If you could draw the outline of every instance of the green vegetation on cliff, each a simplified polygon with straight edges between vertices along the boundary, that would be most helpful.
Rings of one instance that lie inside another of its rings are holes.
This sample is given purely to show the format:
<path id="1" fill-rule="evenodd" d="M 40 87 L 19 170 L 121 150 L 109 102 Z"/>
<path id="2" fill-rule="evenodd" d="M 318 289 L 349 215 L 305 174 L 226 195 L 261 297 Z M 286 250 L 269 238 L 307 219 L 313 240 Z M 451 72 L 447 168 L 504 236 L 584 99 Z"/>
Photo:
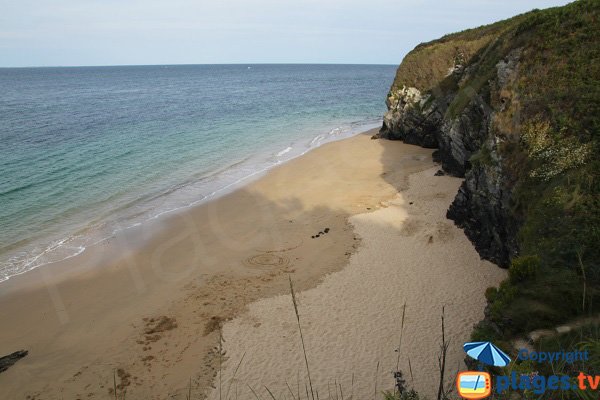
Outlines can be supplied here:
<path id="1" fill-rule="evenodd" d="M 491 302 L 490 318 L 510 335 L 559 324 L 577 315 L 598 312 L 600 298 L 600 164 L 597 156 L 600 152 L 598 133 L 600 126 L 600 37 L 600 1 L 579 1 L 564 7 L 530 13 L 508 35 L 508 43 L 523 49 L 510 109 L 516 131 L 507 133 L 518 135 L 518 147 L 509 143 L 499 151 L 506 160 L 506 170 L 516 178 L 512 199 L 513 212 L 523 221 L 519 234 L 520 257 L 513 260 L 510 269 L 511 278 L 525 267 L 536 271 L 511 280 L 500 289 L 501 295 Z"/>
<path id="2" fill-rule="evenodd" d="M 427 91 L 437 88 L 455 66 L 468 64 L 478 52 L 485 48 L 502 33 L 512 25 L 511 20 L 507 20 L 485 26 L 443 36 L 442 38 L 416 46 L 413 50 L 406 55 L 398 69 L 391 91 L 399 90 L 404 86 L 417 88 L 421 91 Z"/>
<path id="3" fill-rule="evenodd" d="M 509 279 L 497 289 L 491 287 L 486 294 L 489 303 L 485 319 L 474 332 L 474 339 L 506 341 L 536 329 L 553 327 L 579 316 L 597 314 L 600 308 L 600 141 L 598 136 L 600 125 L 600 0 L 580 0 L 563 7 L 532 11 L 501 22 L 445 36 L 438 40 L 419 45 L 406 56 L 398 70 L 390 94 L 398 93 L 404 87 L 416 87 L 428 99 L 417 105 L 425 120 L 437 112 L 440 116 L 437 134 L 441 152 L 464 147 L 466 179 L 472 183 L 465 191 L 465 201 L 473 208 L 466 219 L 477 219 L 478 213 L 476 199 L 494 195 L 497 191 L 509 193 L 507 201 L 497 200 L 482 215 L 499 214 L 498 221 L 513 221 L 518 253 L 510 251 Z M 482 232 L 473 228 L 467 233 L 472 240 Z M 510 233 L 511 226 L 492 229 L 492 235 L 503 228 Z M 411 121 L 419 118 L 397 118 L 402 121 Z M 468 149 L 474 143 L 478 149 Z M 441 155 L 456 158 L 455 154 Z"/>
<path id="4" fill-rule="evenodd" d="M 498 113 L 493 134 L 511 136 L 498 150 L 504 159 L 505 172 L 515 181 L 512 198 L 512 212 L 522 223 L 518 238 L 521 256 L 513 260 L 510 267 L 511 277 L 515 276 L 528 259 L 529 269 L 535 258 L 535 271 L 504 283 L 497 294 L 488 297 L 490 304 L 488 320 L 500 328 L 504 337 L 556 325 L 577 315 L 597 312 L 600 298 L 600 194 L 599 164 L 596 156 L 599 152 L 598 130 L 600 126 L 600 66 L 596 61 L 600 55 L 600 2 L 580 1 L 565 7 L 533 12 L 519 18 L 519 22 L 497 39 L 490 52 L 501 55 L 515 48 L 522 48 L 518 74 L 512 93 L 506 94 L 508 113 Z M 489 62 L 478 69 L 485 69 L 484 78 L 476 77 L 471 80 L 487 80 L 498 60 L 488 52 Z M 480 89 L 480 84 L 466 83 L 465 87 Z M 459 94 L 450 106 L 450 111 L 461 99 Z M 488 337 L 491 333 L 489 329 L 483 331 Z"/>

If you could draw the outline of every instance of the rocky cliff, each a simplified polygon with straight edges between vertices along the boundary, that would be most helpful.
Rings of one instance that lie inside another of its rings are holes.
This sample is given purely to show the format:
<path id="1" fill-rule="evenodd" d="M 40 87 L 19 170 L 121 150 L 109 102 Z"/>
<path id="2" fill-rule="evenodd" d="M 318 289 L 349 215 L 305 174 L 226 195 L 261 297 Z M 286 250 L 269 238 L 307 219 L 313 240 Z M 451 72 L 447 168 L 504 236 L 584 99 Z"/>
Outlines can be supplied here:
<path id="1" fill-rule="evenodd" d="M 506 176 L 503 159 L 497 147 L 503 141 L 494 123 L 499 113 L 503 113 L 502 103 L 494 104 L 491 97 L 498 97 L 501 92 L 508 92 L 519 68 L 519 50 L 515 49 L 495 63 L 495 70 L 484 83 L 473 83 L 481 69 L 482 57 L 474 56 L 493 45 L 493 38 L 490 34 L 485 40 L 477 39 L 454 46 L 454 40 L 422 45 L 406 58 L 418 57 L 431 48 L 432 57 L 436 57 L 438 46 L 449 48 L 444 68 L 446 73 L 431 74 L 438 83 L 433 86 L 422 83 L 420 87 L 408 86 L 401 80 L 401 70 L 387 99 L 388 112 L 384 115 L 384 123 L 379 135 L 384 138 L 402 140 L 408 143 L 439 149 L 434 154 L 448 173 L 466 178 L 456 198 L 448 211 L 448 217 L 462 227 L 482 257 L 503 266 L 507 266 L 511 258 L 519 252 L 516 237 L 519 226 L 519 219 L 509 213 L 511 192 L 514 181 Z"/>
<path id="2" fill-rule="evenodd" d="M 490 25 L 445 36 L 440 39 L 419 45 L 405 57 L 398 70 L 386 101 L 387 107 L 383 125 L 377 137 L 402 140 L 409 143 L 437 149 L 434 155 L 446 172 L 465 179 L 446 215 L 463 229 L 482 257 L 507 268 L 524 246 L 527 252 L 538 252 L 536 239 L 522 237 L 523 232 L 539 229 L 530 206 L 550 188 L 565 184 L 565 178 L 591 166 L 596 134 L 589 118 L 577 121 L 578 115 L 596 111 L 598 106 L 568 97 L 581 95 L 575 90 L 583 90 L 595 94 L 599 89 L 588 79 L 597 77 L 598 67 L 583 53 L 594 47 L 598 50 L 598 1 L 579 1 L 564 7 L 532 12 Z M 572 60 L 585 64 L 568 67 Z M 593 196 L 596 189 L 591 187 L 589 194 Z M 580 109 L 568 109 L 576 104 Z"/>

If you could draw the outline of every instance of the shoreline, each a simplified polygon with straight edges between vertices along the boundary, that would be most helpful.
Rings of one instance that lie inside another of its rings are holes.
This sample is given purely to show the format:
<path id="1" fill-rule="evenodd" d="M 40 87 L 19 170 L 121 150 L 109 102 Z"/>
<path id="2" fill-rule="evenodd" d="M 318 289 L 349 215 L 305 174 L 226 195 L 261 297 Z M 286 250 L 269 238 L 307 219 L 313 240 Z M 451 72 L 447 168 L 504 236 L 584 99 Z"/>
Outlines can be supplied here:
<path id="1" fill-rule="evenodd" d="M 0 375 L 0 388 L 11 397 L 20 398 L 28 395 L 36 399 L 71 397 L 104 398 L 112 391 L 113 371 L 117 371 L 118 390 L 126 390 L 131 398 L 184 398 L 190 378 L 196 394 L 210 388 L 217 370 L 214 348 L 218 341 L 217 325 L 243 315 L 249 304 L 284 294 L 289 290 L 287 278 L 291 274 L 298 292 L 317 287 L 327 275 L 343 270 L 362 245 L 361 235 L 356 233 L 349 219 L 366 212 L 370 215 L 408 186 L 409 175 L 432 168 L 431 150 L 396 142 L 369 140 L 372 131 L 324 145 L 268 171 L 264 176 L 223 196 L 172 216 L 149 228 L 142 226 L 127 234 L 117 235 L 103 245 L 58 264 L 36 269 L 0 285 L 0 322 L 10 328 L 0 332 L 0 346 L 3 354 L 22 349 L 29 350 L 29 355 Z M 328 234 L 318 234 L 328 228 Z"/>
<path id="2" fill-rule="evenodd" d="M 291 157 L 280 160 L 278 159 L 291 151 L 293 147 L 289 146 L 275 154 L 271 154 L 268 158 L 278 158 L 265 166 L 260 164 L 259 169 L 218 187 L 198 200 L 194 200 L 188 203 L 157 211 L 144 211 L 145 218 L 140 221 L 126 217 L 127 224 L 123 227 L 118 219 L 99 222 L 94 225 L 86 225 L 75 232 L 52 242 L 39 254 L 31 255 L 34 261 L 42 257 L 48 252 L 58 251 L 65 245 L 75 241 L 70 247 L 76 249 L 73 253 L 62 258 L 43 262 L 28 269 L 6 277 L 0 277 L 0 285 L 12 278 L 19 276 L 38 268 L 62 262 L 81 254 L 91 247 L 96 246 L 126 231 L 130 231 L 143 224 L 158 224 L 178 213 L 218 199 L 234 191 L 238 190 L 262 177 L 271 170 L 306 154 L 326 144 L 349 138 L 377 128 L 381 125 L 381 121 L 376 124 L 365 121 L 351 122 L 332 129 L 327 133 L 321 133 L 311 138 L 309 142 L 296 142 L 292 144 L 307 148 Z M 97 224 L 111 226 L 111 231 L 102 232 L 106 228 L 100 228 Z M 233 165 L 240 164 L 254 157 L 249 156 Z M 231 166 L 219 170 L 219 174 L 228 171 Z M 168 190 L 166 197 L 179 190 Z M 59 243 L 56 248 L 50 249 L 55 243 Z"/>

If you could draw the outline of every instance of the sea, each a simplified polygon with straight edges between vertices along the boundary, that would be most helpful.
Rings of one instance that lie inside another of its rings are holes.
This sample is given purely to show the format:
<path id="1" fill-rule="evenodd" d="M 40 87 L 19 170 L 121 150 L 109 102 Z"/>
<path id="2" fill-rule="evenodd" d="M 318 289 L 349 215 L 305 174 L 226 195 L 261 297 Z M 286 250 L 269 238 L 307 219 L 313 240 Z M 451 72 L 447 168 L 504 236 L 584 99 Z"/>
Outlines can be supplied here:
<path id="1" fill-rule="evenodd" d="M 328 142 L 345 138 L 380 125 L 385 108 L 384 100 L 394 77 L 396 67 L 384 65 L 258 65 L 172 65 L 150 66 L 17 68 L 0 68 L 0 282 L 33 269 L 77 255 L 119 231 L 145 223 L 162 215 L 206 201 L 245 183 L 276 166 Z"/>

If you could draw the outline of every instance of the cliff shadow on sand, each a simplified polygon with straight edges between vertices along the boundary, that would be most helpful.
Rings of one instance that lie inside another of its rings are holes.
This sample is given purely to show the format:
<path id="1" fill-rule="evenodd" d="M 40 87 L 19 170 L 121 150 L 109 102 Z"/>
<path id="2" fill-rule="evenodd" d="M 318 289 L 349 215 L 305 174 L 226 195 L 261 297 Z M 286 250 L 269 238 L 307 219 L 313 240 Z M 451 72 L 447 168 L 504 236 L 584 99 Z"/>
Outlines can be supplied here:
<path id="1" fill-rule="evenodd" d="M 552 329 L 574 318 L 596 316 L 600 291 L 600 271 L 598 250 L 600 217 L 598 174 L 598 115 L 600 70 L 594 60 L 598 49 L 600 4 L 596 1 L 576 1 L 566 6 L 529 12 L 494 24 L 447 35 L 437 40 L 419 45 L 407 55 L 400 66 L 387 98 L 388 111 L 378 137 L 401 140 L 437 150 L 433 155 L 442 165 L 445 172 L 465 179 L 447 213 L 472 241 L 481 256 L 509 270 L 509 278 L 498 287 L 486 290 L 487 304 L 486 317 L 473 332 L 474 340 L 493 340 L 511 349 L 511 338 L 541 329 Z M 597 343 L 598 337 L 585 337 L 593 330 L 581 330 L 581 344 Z"/>

